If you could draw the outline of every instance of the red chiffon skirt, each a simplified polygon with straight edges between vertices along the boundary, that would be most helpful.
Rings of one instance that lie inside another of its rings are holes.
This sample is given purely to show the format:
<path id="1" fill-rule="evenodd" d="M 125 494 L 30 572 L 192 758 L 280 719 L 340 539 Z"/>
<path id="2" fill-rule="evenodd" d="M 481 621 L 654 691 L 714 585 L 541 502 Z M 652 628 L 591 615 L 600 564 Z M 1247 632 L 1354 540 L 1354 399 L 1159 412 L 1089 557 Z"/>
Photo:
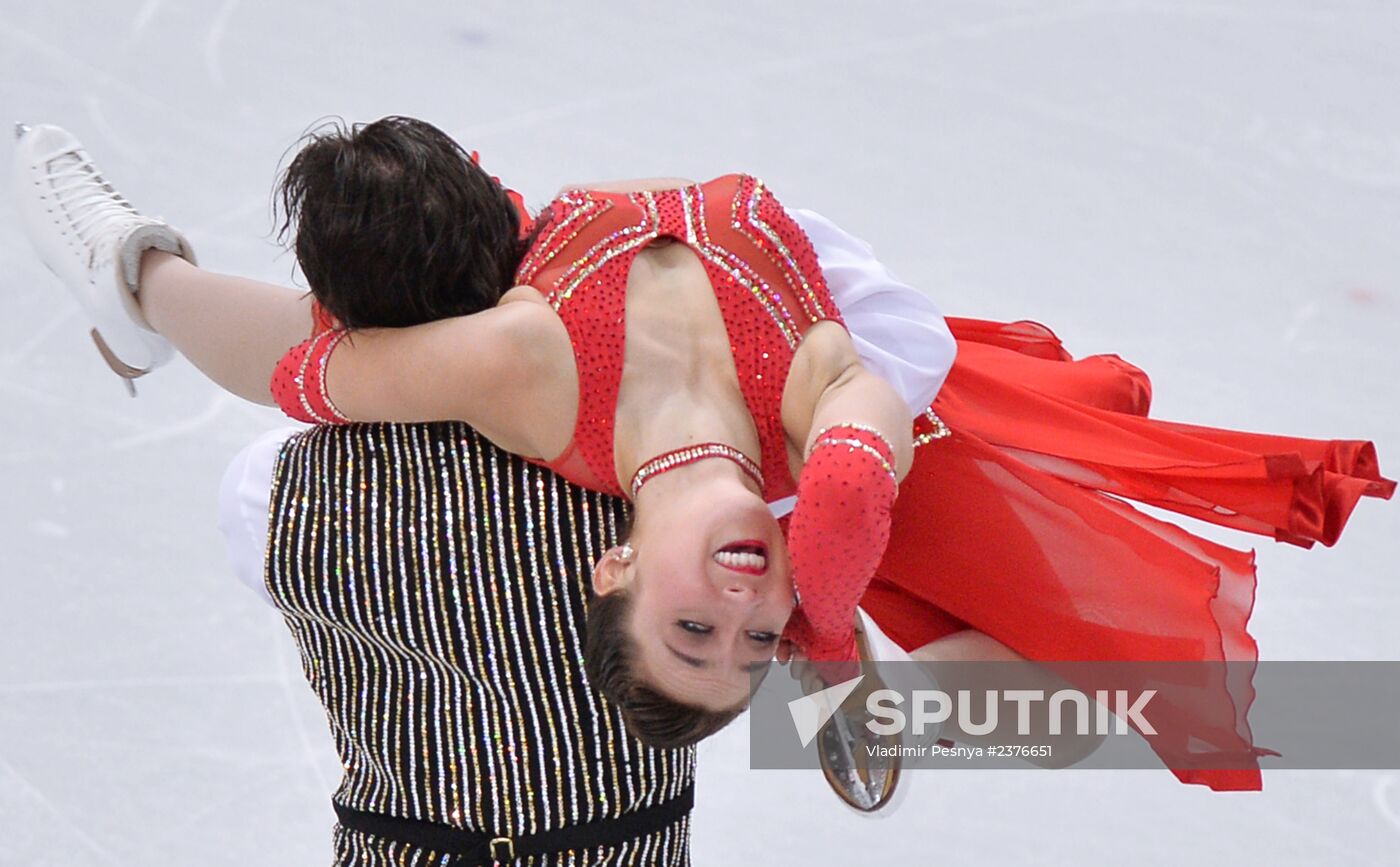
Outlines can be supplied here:
<path id="1" fill-rule="evenodd" d="M 1124 500 L 1133 500 L 1300 546 L 1335 543 L 1360 497 L 1391 498 L 1396 483 L 1382 477 L 1371 441 L 1322 440 L 1234 431 L 1147 418 L 1152 390 L 1146 373 L 1113 354 L 1073 359 L 1048 327 L 1029 321 L 1009 323 L 949 318 L 959 348 L 955 365 L 932 408 L 952 433 L 917 448 L 913 470 L 900 487 L 889 549 L 862 605 L 893 639 L 908 649 L 966 628 L 980 630 L 1033 661 L 1229 662 L 1188 691 L 1172 690 L 1167 718 L 1176 722 L 1150 743 L 1181 780 L 1221 789 L 1259 789 L 1258 754 L 1247 720 L 1258 648 L 1246 629 L 1255 594 L 1255 553 L 1225 547 L 1135 509 Z M 1230 758 L 1225 768 L 1201 767 L 1201 753 Z"/>

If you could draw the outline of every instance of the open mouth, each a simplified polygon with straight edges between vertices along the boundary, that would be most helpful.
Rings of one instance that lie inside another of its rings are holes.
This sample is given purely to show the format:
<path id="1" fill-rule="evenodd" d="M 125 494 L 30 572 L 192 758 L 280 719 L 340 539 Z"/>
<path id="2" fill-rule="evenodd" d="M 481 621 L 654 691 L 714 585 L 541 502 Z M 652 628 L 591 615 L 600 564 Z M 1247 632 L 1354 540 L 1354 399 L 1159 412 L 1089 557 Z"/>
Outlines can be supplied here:
<path id="1" fill-rule="evenodd" d="M 728 544 L 713 554 L 713 559 L 722 566 L 730 570 L 750 575 L 764 575 L 767 570 L 767 548 L 765 544 L 758 541 L 749 540 Z"/>

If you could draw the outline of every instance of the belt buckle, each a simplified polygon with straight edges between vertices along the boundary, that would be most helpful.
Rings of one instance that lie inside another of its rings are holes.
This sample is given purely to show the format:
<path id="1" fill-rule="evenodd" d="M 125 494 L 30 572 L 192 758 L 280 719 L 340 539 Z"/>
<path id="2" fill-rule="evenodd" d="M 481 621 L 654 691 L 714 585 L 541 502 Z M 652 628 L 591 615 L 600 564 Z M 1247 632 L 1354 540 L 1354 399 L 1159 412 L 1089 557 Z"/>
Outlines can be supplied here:
<path id="1" fill-rule="evenodd" d="M 514 862 L 516 858 L 513 840 L 511 838 L 503 836 L 499 836 L 492 839 L 489 843 L 489 851 L 494 862 L 502 863 Z M 504 844 L 506 855 L 503 857 L 498 850 L 498 846 Z"/>

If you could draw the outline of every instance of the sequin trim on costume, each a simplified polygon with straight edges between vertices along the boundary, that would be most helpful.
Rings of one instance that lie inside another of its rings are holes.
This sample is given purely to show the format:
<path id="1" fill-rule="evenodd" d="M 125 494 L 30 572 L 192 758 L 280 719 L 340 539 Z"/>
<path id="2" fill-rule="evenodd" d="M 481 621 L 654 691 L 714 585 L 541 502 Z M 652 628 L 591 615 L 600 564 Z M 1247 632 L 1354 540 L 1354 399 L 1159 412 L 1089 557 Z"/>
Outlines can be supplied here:
<path id="1" fill-rule="evenodd" d="M 728 334 L 740 387 L 759 436 L 761 465 L 769 468 L 764 496 L 774 500 L 794 493 L 797 484 L 787 470 L 786 440 L 781 420 L 781 394 L 794 353 L 807 329 L 822 318 L 841 321 L 826 288 L 816 255 L 806 235 L 756 177 L 730 174 L 706 183 L 675 189 L 623 194 L 570 190 L 549 208 L 550 221 L 516 280 L 534 286 L 555 307 L 569 333 L 580 381 L 579 409 L 571 447 L 550 466 L 580 484 L 621 495 L 624 489 L 616 476 L 613 457 L 614 424 L 625 347 L 626 285 L 631 264 L 647 244 L 663 235 L 683 242 L 694 252 L 709 278 Z"/>
<path id="2" fill-rule="evenodd" d="M 916 420 L 914 443 L 915 447 L 926 445 L 940 439 L 950 436 L 952 432 L 933 410 L 929 407 Z M 928 428 L 922 432 L 918 432 L 922 428 Z"/>
<path id="3" fill-rule="evenodd" d="M 707 458 L 720 458 L 729 460 L 739 466 L 761 490 L 765 487 L 764 479 L 760 468 L 753 460 L 736 448 L 720 442 L 712 442 L 688 446 L 666 452 L 647 461 L 634 473 L 629 486 L 630 498 L 634 501 L 644 484 L 657 476 Z"/>
<path id="4" fill-rule="evenodd" d="M 836 446 L 845 446 L 853 452 L 860 452 L 872 458 L 889 476 L 897 485 L 897 474 L 891 460 L 895 452 L 887 439 L 877 430 L 868 426 L 851 424 L 838 424 L 824 429 L 814 441 L 807 455 L 808 461 L 819 449 Z M 853 437 L 831 436 L 827 433 L 839 430 L 858 431 L 874 436 L 885 449 L 884 453 L 874 445 Z"/>

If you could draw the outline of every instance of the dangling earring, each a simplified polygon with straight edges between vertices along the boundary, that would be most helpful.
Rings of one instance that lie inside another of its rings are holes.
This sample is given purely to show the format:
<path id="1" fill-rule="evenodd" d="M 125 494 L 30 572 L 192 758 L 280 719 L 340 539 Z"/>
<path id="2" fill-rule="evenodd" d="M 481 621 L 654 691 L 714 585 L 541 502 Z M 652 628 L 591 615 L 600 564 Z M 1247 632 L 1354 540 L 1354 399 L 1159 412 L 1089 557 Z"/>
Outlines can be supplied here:
<path id="1" fill-rule="evenodd" d="M 793 592 L 793 607 L 795 608 L 800 607 L 801 603 L 801 599 L 799 591 L 794 587 Z"/>

